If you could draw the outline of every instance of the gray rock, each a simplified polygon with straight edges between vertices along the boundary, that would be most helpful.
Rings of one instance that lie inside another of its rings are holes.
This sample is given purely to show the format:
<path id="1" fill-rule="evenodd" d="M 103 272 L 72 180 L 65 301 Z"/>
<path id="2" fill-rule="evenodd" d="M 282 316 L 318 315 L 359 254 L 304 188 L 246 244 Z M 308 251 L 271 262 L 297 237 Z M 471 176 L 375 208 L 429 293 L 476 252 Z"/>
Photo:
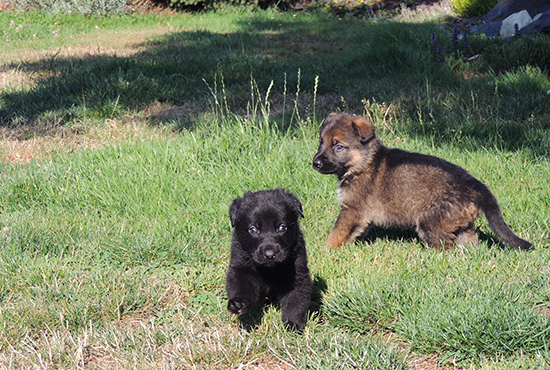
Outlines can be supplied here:
<path id="1" fill-rule="evenodd" d="M 505 37 L 509 36 L 515 32 L 508 29 L 514 27 L 514 23 L 517 23 L 521 33 L 526 34 L 533 31 L 550 34 L 550 0 L 501 0 L 494 8 L 481 18 L 482 22 L 470 28 L 470 32 L 474 33 L 479 32 L 484 33 L 488 36 L 496 36 L 500 34 Z M 533 21 L 526 22 L 520 21 L 513 21 L 511 27 L 508 23 L 504 28 L 503 20 L 510 24 L 510 19 L 526 13 L 525 11 L 530 15 L 525 18 L 531 17 Z M 503 33 L 503 28 L 507 29 L 507 31 Z"/>
<path id="2" fill-rule="evenodd" d="M 501 20 L 496 22 L 480 23 L 470 28 L 470 32 L 473 33 L 483 33 L 488 36 L 498 36 L 500 33 L 500 31 L 502 24 Z"/>
<path id="3" fill-rule="evenodd" d="M 501 0 L 495 7 L 484 16 L 482 18 L 485 22 L 501 21 L 513 14 L 521 11 L 526 10 L 532 18 L 538 14 L 550 11 L 550 0 Z"/>
<path id="4" fill-rule="evenodd" d="M 502 21 L 502 26 L 500 32 L 500 37 L 510 37 L 515 35 L 516 31 L 526 26 L 531 23 L 532 23 L 533 19 L 525 9 L 521 11 L 513 14 L 508 17 Z"/>
<path id="5" fill-rule="evenodd" d="M 548 11 L 543 13 L 531 23 L 524 27 L 520 29 L 522 34 L 527 34 L 534 31 L 546 34 L 550 34 L 550 11 Z"/>

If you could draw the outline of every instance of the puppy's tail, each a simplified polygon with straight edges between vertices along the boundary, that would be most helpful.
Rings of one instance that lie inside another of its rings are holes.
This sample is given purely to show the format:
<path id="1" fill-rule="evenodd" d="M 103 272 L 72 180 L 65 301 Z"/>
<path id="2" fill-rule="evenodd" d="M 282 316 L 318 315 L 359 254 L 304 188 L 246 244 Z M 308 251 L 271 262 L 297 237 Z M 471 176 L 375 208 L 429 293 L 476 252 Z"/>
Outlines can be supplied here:
<path id="1" fill-rule="evenodd" d="M 512 231 L 504 221 L 501 211 L 496 199 L 490 191 L 486 188 L 487 192 L 482 192 L 481 199 L 479 206 L 486 218 L 489 226 L 494 233 L 507 244 L 512 247 L 519 250 L 530 250 L 534 249 L 533 245 L 529 242 L 519 237 L 515 234 Z"/>

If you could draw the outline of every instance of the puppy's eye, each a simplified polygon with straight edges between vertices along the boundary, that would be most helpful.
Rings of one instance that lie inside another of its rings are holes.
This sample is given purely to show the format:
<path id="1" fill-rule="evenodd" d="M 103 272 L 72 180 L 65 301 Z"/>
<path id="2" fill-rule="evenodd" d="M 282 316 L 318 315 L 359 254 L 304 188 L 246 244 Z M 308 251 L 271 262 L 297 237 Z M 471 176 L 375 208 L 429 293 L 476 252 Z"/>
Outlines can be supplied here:
<path id="1" fill-rule="evenodd" d="M 281 233 L 283 233 L 287 231 L 287 226 L 285 224 L 281 224 L 280 226 L 279 224 L 278 231 Z"/>
<path id="2" fill-rule="evenodd" d="M 260 233 L 259 229 L 254 226 L 250 226 L 252 227 L 249 227 L 248 232 L 252 235 L 256 235 Z"/>
<path id="3" fill-rule="evenodd" d="M 345 149 L 345 147 L 344 146 L 340 144 L 337 144 L 333 146 L 333 150 L 336 152 L 339 152 Z"/>

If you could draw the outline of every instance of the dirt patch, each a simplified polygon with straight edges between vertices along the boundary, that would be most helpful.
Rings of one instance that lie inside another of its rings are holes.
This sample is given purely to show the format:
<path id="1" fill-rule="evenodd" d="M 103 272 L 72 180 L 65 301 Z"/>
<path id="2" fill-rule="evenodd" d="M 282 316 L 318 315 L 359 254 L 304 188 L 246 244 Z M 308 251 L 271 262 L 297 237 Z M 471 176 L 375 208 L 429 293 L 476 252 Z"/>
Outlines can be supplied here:
<path id="1" fill-rule="evenodd" d="M 536 306 L 534 310 L 535 313 L 546 317 L 550 317 L 550 307 L 546 306 L 548 305 L 543 305 L 541 304 L 537 306 Z"/>
<path id="2" fill-rule="evenodd" d="M 281 361 L 275 361 L 271 359 L 259 359 L 249 363 L 245 364 L 241 364 L 234 370 L 286 370 L 295 369 L 295 367 L 288 363 Z"/>
<path id="3" fill-rule="evenodd" d="M 428 359 L 418 358 L 420 359 L 415 359 L 410 362 L 409 363 L 410 369 L 413 370 L 439 370 L 443 369 L 442 367 L 438 366 L 437 361 L 436 359 Z M 450 368 L 445 368 L 448 369 Z"/>

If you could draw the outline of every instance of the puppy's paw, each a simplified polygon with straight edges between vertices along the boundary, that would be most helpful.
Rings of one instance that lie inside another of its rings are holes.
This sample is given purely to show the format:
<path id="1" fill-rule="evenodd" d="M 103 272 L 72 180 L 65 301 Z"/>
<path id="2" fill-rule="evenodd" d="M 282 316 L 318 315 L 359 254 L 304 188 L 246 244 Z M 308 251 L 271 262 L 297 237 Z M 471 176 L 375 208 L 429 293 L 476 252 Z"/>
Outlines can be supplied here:
<path id="1" fill-rule="evenodd" d="M 234 297 L 236 298 L 229 299 L 227 307 L 228 311 L 234 314 L 239 315 L 243 314 L 247 312 L 251 305 L 251 302 L 249 302 L 245 299 L 240 297 Z"/>
<path id="2" fill-rule="evenodd" d="M 343 243 L 344 245 L 344 242 L 340 240 L 340 239 L 336 233 L 332 232 L 329 236 L 327 243 L 330 249 L 334 250 L 338 250 Z"/>
<path id="3" fill-rule="evenodd" d="M 290 330 L 295 330 L 299 332 L 299 333 L 303 332 L 303 331 L 305 327 L 305 320 L 299 320 L 301 319 L 295 320 L 287 319 L 289 320 L 284 320 L 284 323 L 286 327 Z"/>
<path id="4" fill-rule="evenodd" d="M 282 320 L 286 327 L 291 330 L 296 330 L 301 333 L 305 327 L 306 323 L 306 317 L 307 315 L 305 311 L 302 312 L 289 310 L 283 306 Z"/>

